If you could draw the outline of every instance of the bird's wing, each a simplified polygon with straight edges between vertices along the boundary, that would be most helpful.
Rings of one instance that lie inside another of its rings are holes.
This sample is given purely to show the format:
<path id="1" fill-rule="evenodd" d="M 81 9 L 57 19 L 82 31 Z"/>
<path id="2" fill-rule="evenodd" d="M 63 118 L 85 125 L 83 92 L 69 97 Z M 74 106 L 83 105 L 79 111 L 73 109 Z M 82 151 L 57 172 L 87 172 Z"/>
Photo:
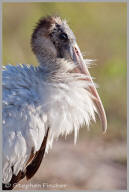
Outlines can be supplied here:
<path id="1" fill-rule="evenodd" d="M 45 128 L 46 123 L 39 118 L 36 114 L 32 112 L 31 117 L 27 114 L 27 110 L 23 112 L 14 110 L 12 112 L 10 108 L 11 117 L 9 117 L 9 114 L 5 111 L 3 114 L 3 122 L 4 120 L 3 127 L 3 182 L 5 183 L 10 181 L 12 177 L 13 174 L 16 175 L 20 172 L 18 171 L 24 171 L 26 167 L 30 164 L 31 164 L 32 160 L 36 158 L 39 151 L 41 151 L 43 156 L 46 144 L 46 126 Z M 29 172 L 29 167 L 27 173 L 28 176 Z M 21 117 L 18 115 L 22 113 Z M 23 120 L 27 117 L 26 121 Z M 4 119 L 8 119 L 6 122 Z M 43 148 L 42 146 L 43 143 Z"/>
<path id="2" fill-rule="evenodd" d="M 41 163 L 44 156 L 45 151 L 46 147 L 47 141 L 48 136 L 49 128 L 48 128 L 47 132 L 44 138 L 41 146 L 39 150 L 35 154 L 33 151 L 33 147 L 32 150 L 31 154 L 28 160 L 26 165 L 26 169 L 23 171 L 20 170 L 17 175 L 15 175 L 13 174 L 11 179 L 9 183 L 8 184 L 4 184 L 3 182 L 2 187 L 2 189 L 5 190 L 12 190 L 18 182 L 26 176 L 27 180 L 32 178 L 37 171 Z"/>
<path id="3" fill-rule="evenodd" d="M 29 83 L 29 75 L 26 75 L 27 71 L 21 70 L 16 68 L 10 67 L 11 68 L 4 72 L 3 77 L 3 110 L 2 114 L 3 126 L 3 183 L 9 183 L 14 175 L 17 176 L 20 172 L 24 171 L 34 158 L 36 159 L 38 151 L 42 151 L 42 157 L 45 149 L 42 148 L 42 144 L 46 137 L 48 127 L 47 124 L 46 114 L 40 111 L 39 106 L 36 106 L 34 98 L 36 98 L 36 92 L 33 91 L 33 87 L 30 88 L 30 84 L 34 86 L 34 81 L 33 83 L 31 78 Z M 35 170 L 40 166 L 38 164 Z M 33 158 L 31 158 L 32 154 L 33 150 Z M 30 89 L 32 91 L 29 91 L 29 87 Z M 31 103 L 28 101 L 33 101 Z M 25 79 L 27 76 L 27 80 Z M 29 176 L 29 170 L 28 173 Z"/>

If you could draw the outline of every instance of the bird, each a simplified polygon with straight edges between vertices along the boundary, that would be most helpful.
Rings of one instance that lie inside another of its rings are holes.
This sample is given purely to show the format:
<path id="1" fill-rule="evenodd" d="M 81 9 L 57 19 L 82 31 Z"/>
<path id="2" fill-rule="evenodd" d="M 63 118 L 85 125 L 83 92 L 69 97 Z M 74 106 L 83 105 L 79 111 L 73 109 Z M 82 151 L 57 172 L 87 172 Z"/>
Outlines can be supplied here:
<path id="1" fill-rule="evenodd" d="M 73 32 L 66 21 L 59 16 L 47 16 L 39 19 L 32 33 L 31 40 L 31 45 L 32 51 L 37 58 L 38 66 L 22 64 L 13 65 L 9 64 L 3 67 L 2 76 L 2 87 L 3 91 L 2 108 L 3 144 L 2 177 L 2 186 L 3 190 L 12 190 L 18 182 L 24 178 L 30 179 L 34 176 L 41 164 L 44 154 L 48 153 L 48 150 L 52 148 L 53 141 L 61 136 L 66 136 L 74 131 L 74 142 L 76 143 L 80 127 L 84 124 L 89 127 L 91 120 L 96 121 L 96 114 L 98 114 L 102 124 L 103 133 L 105 133 L 107 129 L 107 121 L 105 111 L 94 82 L 88 70 L 88 59 L 84 59 Z"/>

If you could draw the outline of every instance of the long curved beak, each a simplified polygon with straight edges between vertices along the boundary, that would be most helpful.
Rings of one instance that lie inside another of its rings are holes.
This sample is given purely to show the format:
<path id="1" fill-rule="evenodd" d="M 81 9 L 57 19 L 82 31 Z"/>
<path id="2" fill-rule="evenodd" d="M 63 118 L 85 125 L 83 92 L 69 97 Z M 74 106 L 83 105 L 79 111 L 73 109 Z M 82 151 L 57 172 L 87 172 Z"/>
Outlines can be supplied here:
<path id="1" fill-rule="evenodd" d="M 101 121 L 102 125 L 103 132 L 106 132 L 107 128 L 107 120 L 104 108 L 100 98 L 93 81 L 86 65 L 85 65 L 83 57 L 79 48 L 77 44 L 74 44 L 72 47 L 71 54 L 72 52 L 72 57 L 74 62 L 77 63 L 77 68 L 74 70 L 78 70 L 74 72 L 79 72 L 84 74 L 88 77 L 87 78 L 86 80 L 90 82 L 89 88 L 89 92 L 94 96 L 93 99 L 93 101 L 95 105 L 98 112 L 99 117 Z"/>

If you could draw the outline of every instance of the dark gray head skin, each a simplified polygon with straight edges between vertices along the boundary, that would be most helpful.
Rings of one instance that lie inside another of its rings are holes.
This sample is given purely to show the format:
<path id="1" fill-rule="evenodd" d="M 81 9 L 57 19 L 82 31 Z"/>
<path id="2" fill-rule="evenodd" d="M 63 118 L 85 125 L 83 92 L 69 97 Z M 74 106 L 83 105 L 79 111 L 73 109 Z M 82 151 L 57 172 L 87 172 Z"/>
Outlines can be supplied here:
<path id="1" fill-rule="evenodd" d="M 80 50 L 76 42 L 75 37 L 72 31 L 69 27 L 68 24 L 59 17 L 55 16 L 51 16 L 44 18 L 39 21 L 32 35 L 31 45 L 32 43 L 32 49 L 38 60 L 40 64 L 43 68 L 49 69 L 49 73 L 52 73 L 52 71 L 55 71 L 61 68 L 63 66 L 64 68 L 66 64 L 65 60 L 68 61 L 68 67 L 72 63 L 75 67 L 74 66 L 74 70 L 68 72 L 80 73 L 81 74 L 85 74 L 87 78 L 83 79 L 84 80 L 89 82 L 89 93 L 93 95 L 93 99 L 95 104 L 98 111 L 98 113 L 102 122 L 102 127 L 105 132 L 107 128 L 107 122 L 105 112 L 101 101 L 97 91 L 95 87 L 89 72 L 87 66 L 86 66 Z"/>
<path id="2" fill-rule="evenodd" d="M 66 53 L 67 51 L 70 52 L 70 49 L 72 44 L 75 40 L 74 34 L 73 33 L 65 22 L 65 25 L 63 21 L 61 24 L 61 25 L 57 23 L 56 23 L 54 28 L 50 34 L 51 41 L 52 41 L 55 46 L 55 47 L 57 51 L 57 57 L 61 58 L 65 58 L 65 56 L 67 60 L 68 53 L 67 55 Z"/>

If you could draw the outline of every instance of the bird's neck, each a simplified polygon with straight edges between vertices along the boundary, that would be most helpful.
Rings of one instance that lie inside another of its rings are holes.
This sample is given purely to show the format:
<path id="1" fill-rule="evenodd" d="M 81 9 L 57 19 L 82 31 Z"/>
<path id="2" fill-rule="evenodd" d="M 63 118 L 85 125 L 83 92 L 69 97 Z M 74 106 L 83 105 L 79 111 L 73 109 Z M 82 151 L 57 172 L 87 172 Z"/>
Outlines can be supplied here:
<path id="1" fill-rule="evenodd" d="M 63 58 L 58 58 L 51 55 L 51 57 L 49 54 L 49 56 L 45 54 L 38 54 L 36 55 L 38 60 L 39 65 L 39 69 L 43 72 L 44 75 L 46 80 L 55 81 L 53 82 L 61 83 L 59 82 L 65 81 L 66 82 L 67 80 L 70 81 L 70 79 L 73 80 L 73 75 L 71 75 L 70 71 L 74 70 L 75 66 L 73 63 L 68 60 L 67 60 Z"/>
<path id="2" fill-rule="evenodd" d="M 43 69 L 44 71 L 48 71 L 53 72 L 58 71 L 56 70 L 60 67 L 56 65 L 56 58 L 52 55 L 48 54 L 50 55 L 47 54 L 47 55 L 44 53 L 40 54 L 38 54 L 36 55 L 39 65 L 39 67 Z"/>

